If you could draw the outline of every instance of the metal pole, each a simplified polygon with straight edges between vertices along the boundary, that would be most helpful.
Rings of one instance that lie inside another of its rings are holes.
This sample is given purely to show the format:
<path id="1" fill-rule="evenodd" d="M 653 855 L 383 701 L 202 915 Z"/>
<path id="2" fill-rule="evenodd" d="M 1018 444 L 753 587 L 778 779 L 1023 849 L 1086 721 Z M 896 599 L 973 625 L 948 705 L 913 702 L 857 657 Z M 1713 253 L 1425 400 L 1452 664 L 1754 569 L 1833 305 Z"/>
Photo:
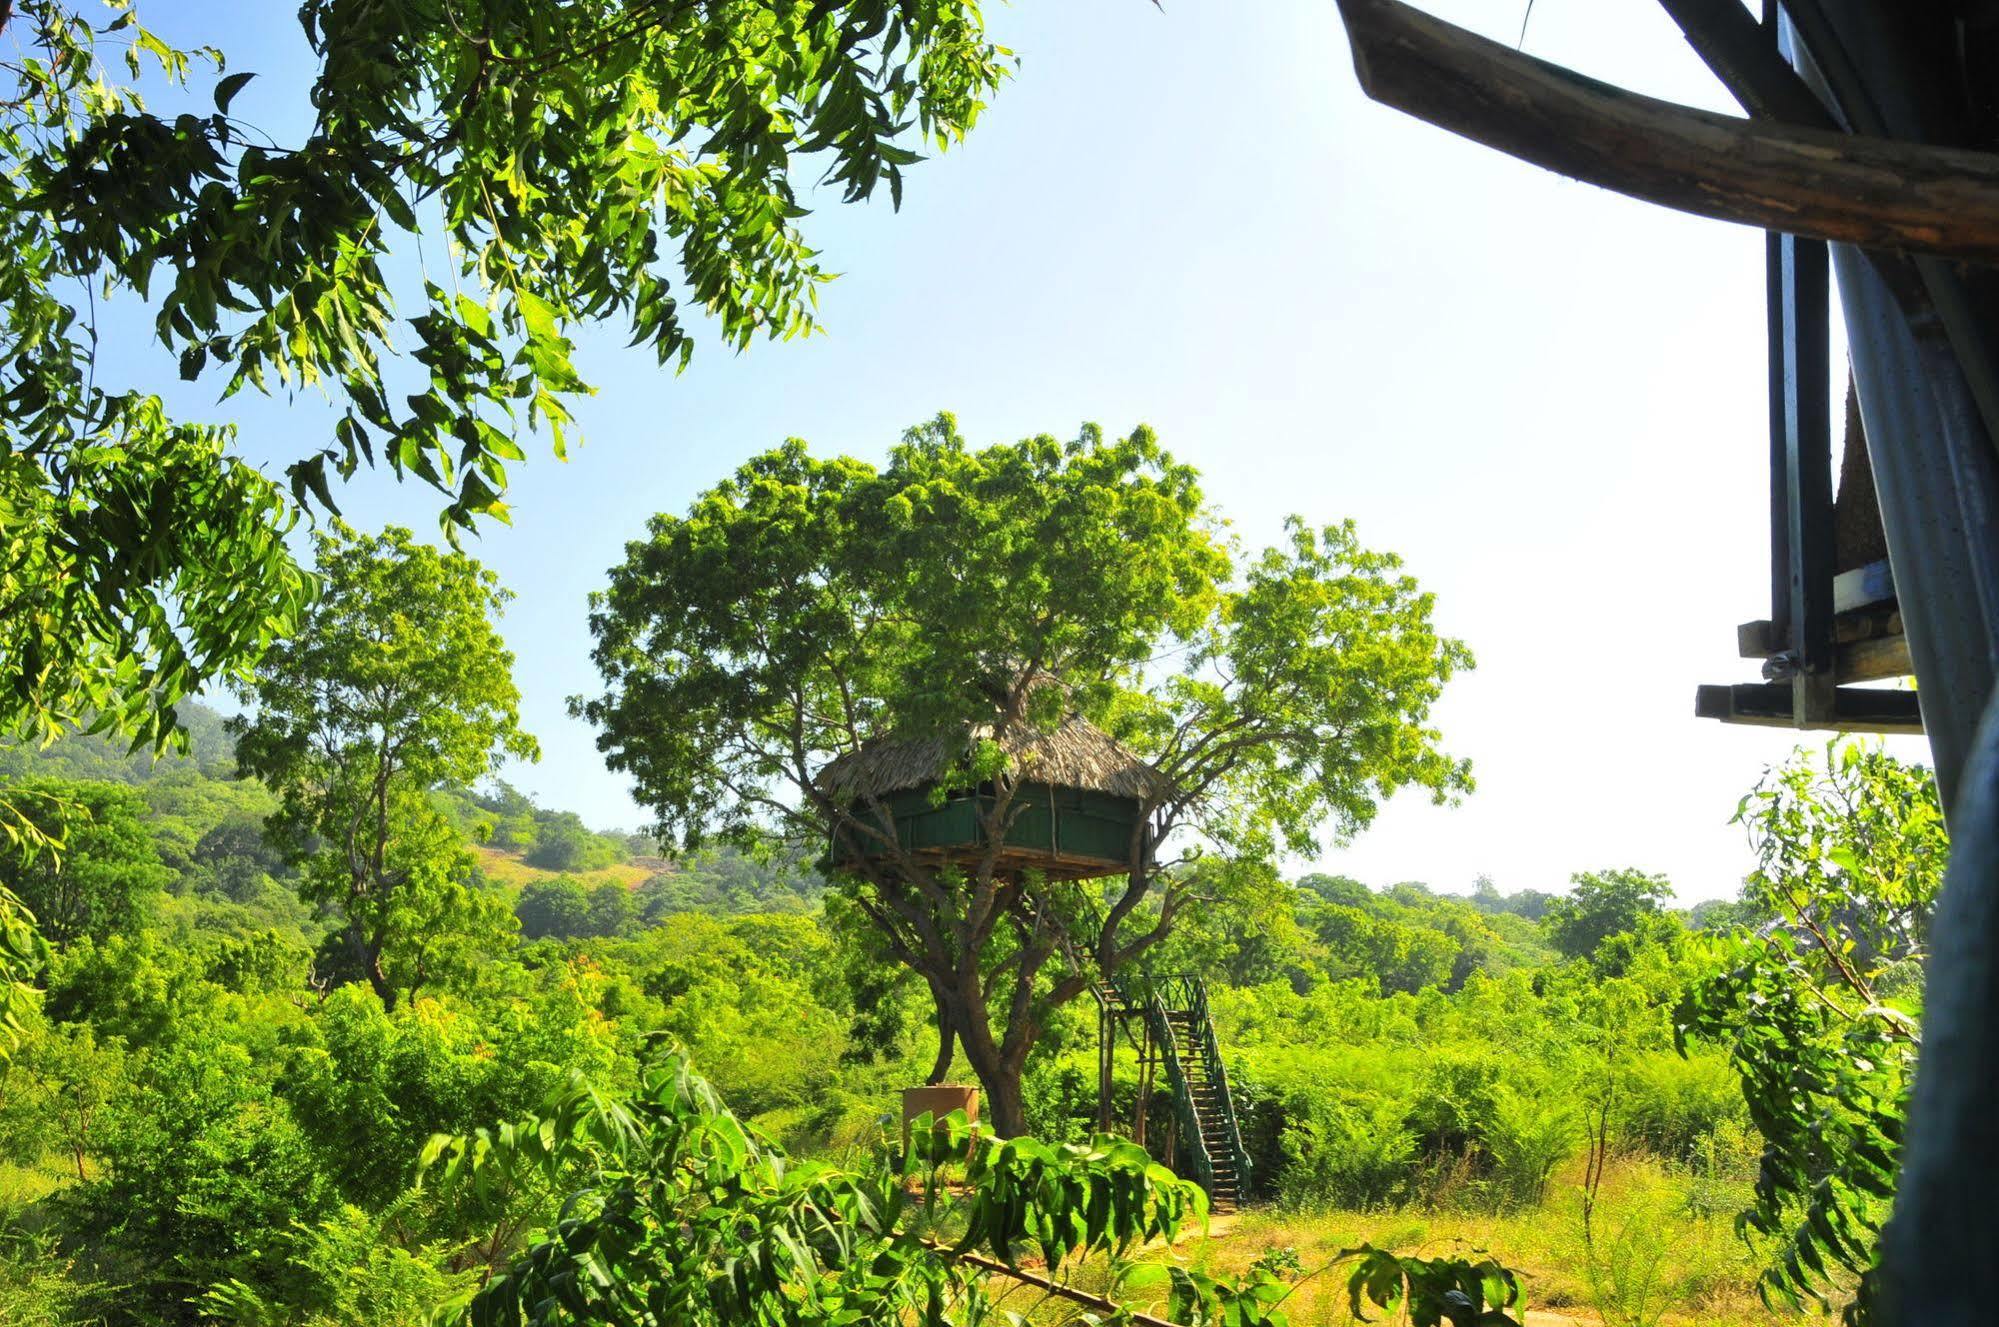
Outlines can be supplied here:
<path id="1" fill-rule="evenodd" d="M 1918 696 L 1935 765 L 1940 797 L 1956 830 L 1956 789 L 1986 700 L 1999 673 L 1999 588 L 1999 472 L 1956 358 L 1934 321 L 1906 316 L 1872 260 L 1849 246 L 1834 246 L 1833 259 L 1846 316 L 1858 396 L 1907 640 L 1919 685 Z"/>
<path id="2" fill-rule="evenodd" d="M 1099 1068 L 1098 1083 L 1099 1095 L 1096 1127 L 1099 1134 L 1109 1133 L 1111 1124 L 1111 1103 L 1110 1096 L 1112 1041 L 1112 1017 L 1107 998 L 1100 994 L 1098 999 L 1099 1019 Z"/>
<path id="3" fill-rule="evenodd" d="M 1923 1047 L 1894 1212 L 1883 1242 L 1883 1321 L 1903 1327 L 1992 1322 L 1991 1270 L 1999 1225 L 1990 1187 L 1999 1169 L 1999 1120 L 1991 1099 L 1999 1071 L 1999 806 L 1999 468 L 1992 443 L 1999 406 L 1999 368 L 1991 354 L 1996 316 L 1946 264 L 1924 263 L 1910 282 L 1903 262 L 1833 246 L 1863 420 L 1925 724 L 1953 837 L 1952 861 L 1931 932 Z M 1935 51 L 1907 46 L 1908 24 L 1925 13 L 1865 0 L 1790 0 L 1802 48 L 1801 71 L 1856 130 L 1934 142 L 1954 133 L 1937 93 L 1949 81 Z"/>
<path id="4" fill-rule="evenodd" d="M 1999 765 L 1999 695 L 1986 709 L 1970 764 L 1963 776 L 1949 871 L 1931 932 L 1930 991 L 1924 1020 L 1921 1059 L 1895 1207 L 1883 1239 L 1883 1321 L 1904 1327 L 1992 1322 L 1992 1271 L 1999 1235 L 1992 1190 L 1999 1167 L 1999 1115 L 1992 1100 L 1999 1057 L 1999 965 L 1991 960 L 1999 929 Z"/>

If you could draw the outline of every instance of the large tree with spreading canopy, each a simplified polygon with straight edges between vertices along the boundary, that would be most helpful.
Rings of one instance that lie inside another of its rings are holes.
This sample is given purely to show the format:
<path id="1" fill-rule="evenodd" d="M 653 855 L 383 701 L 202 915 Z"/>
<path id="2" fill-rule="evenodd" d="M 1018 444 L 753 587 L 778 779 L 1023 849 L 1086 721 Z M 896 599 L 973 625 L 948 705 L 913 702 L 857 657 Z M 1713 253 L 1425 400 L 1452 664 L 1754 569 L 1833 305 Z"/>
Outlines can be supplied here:
<path id="1" fill-rule="evenodd" d="M 1446 680 L 1471 662 L 1466 647 L 1434 630 L 1431 601 L 1393 556 L 1364 549 L 1351 526 L 1288 522 L 1279 545 L 1249 553 L 1204 501 L 1194 469 L 1174 461 L 1145 427 L 1116 440 L 1089 426 L 1067 444 L 1048 436 L 974 449 L 946 414 L 909 432 L 881 468 L 851 458 L 817 459 L 797 440 L 751 460 L 681 516 L 659 515 L 594 602 L 595 657 L 607 687 L 577 709 L 600 726 L 609 764 L 631 774 L 665 835 L 681 842 L 785 836 L 827 843 L 837 831 L 873 836 L 889 850 L 841 883 L 896 956 L 924 978 L 939 1011 L 940 1074 L 958 1044 L 985 1088 L 997 1128 L 1021 1130 L 1020 1074 L 1051 1013 L 1103 975 L 1127 970 L 1169 933 L 1182 909 L 1230 872 L 1187 869 L 1198 854 L 1239 861 L 1315 851 L 1368 825 L 1383 797 L 1412 784 L 1443 800 L 1471 787 L 1468 763 L 1444 754 L 1428 715 Z M 1100 726 L 1155 769 L 1125 869 L 1107 883 L 1054 886 L 986 859 L 942 868 L 894 847 L 875 807 L 837 796 L 820 777 L 831 760 L 885 739 L 946 738 L 952 761 L 940 783 L 997 789 L 988 817 L 1003 821 L 1024 773 L 986 733 L 1055 728 L 1075 717 Z"/>
<path id="2" fill-rule="evenodd" d="M 801 232 L 801 181 L 816 175 L 856 202 L 886 186 L 899 205 L 905 167 L 968 133 L 1006 69 L 971 0 L 468 0 L 404 5 L 307 0 L 296 11 L 312 75 L 246 87 L 259 71 L 227 65 L 239 26 L 219 4 L 192 20 L 207 44 L 185 51 L 146 26 L 131 0 L 0 0 L 0 322 L 8 352 L 0 367 L 0 735 L 49 740 L 72 728 L 122 732 L 160 747 L 176 737 L 176 704 L 216 678 L 246 679 L 264 649 L 299 626 L 315 588 L 285 539 L 303 510 L 336 510 L 330 479 L 379 462 L 437 488 L 447 532 L 505 515 L 508 468 L 537 429 L 563 454 L 574 402 L 590 389 L 570 358 L 576 327 L 607 322 L 667 362 L 687 363 L 699 309 L 729 345 L 812 331 L 823 270 Z M 100 371 L 100 312 L 114 293 L 145 300 L 168 372 L 233 393 L 323 391 L 340 413 L 330 430 L 301 444 L 278 483 L 240 456 L 233 425 L 183 418 L 148 383 Z M 0 1005 L 19 1005 L 35 960 L 32 916 L 0 893 Z M 59 851 L 30 805 L 0 793 L 0 851 L 19 861 Z"/>

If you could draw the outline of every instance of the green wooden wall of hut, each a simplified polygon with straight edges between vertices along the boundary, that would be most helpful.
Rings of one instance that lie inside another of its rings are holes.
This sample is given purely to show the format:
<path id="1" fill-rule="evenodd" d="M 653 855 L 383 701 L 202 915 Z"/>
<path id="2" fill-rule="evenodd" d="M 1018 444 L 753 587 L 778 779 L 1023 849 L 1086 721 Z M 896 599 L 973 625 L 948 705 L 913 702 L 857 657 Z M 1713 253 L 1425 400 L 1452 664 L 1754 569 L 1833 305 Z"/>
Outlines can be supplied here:
<path id="1" fill-rule="evenodd" d="M 1105 863 L 1105 874 L 1122 869 L 1129 860 L 1132 835 L 1139 813 L 1138 801 L 1086 789 L 1030 783 L 1020 785 L 1013 794 L 1018 811 L 1006 839 L 1007 847 L 1026 855 L 1047 854 L 1051 866 L 1062 860 L 1088 859 Z M 898 840 L 905 850 L 947 856 L 959 851 L 969 853 L 985 847 L 982 823 L 992 804 L 991 794 L 958 793 L 935 805 L 928 787 L 890 793 L 883 801 L 893 816 Z M 886 847 L 873 839 L 835 847 L 835 861 L 885 855 Z"/>

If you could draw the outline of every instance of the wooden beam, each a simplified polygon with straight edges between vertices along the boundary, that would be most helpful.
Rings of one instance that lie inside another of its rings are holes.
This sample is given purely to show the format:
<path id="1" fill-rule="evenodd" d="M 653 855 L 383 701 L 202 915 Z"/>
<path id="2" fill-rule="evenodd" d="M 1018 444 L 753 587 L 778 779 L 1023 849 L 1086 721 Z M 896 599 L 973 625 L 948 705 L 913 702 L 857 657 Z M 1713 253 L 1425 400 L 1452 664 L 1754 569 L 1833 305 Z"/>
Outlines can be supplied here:
<path id="1" fill-rule="evenodd" d="M 1999 262 L 1999 155 L 1733 118 L 1635 94 L 1506 47 L 1393 0 L 1339 0 L 1361 85 L 1373 99 L 1531 163 L 1629 196 L 1690 213 L 1832 242 L 1934 253 L 1984 262 Z"/>
<path id="2" fill-rule="evenodd" d="M 1839 683 L 1870 681 L 1911 676 L 1914 670 L 1906 638 L 1900 635 L 1862 640 L 1836 647 L 1836 678 Z"/>
<path id="3" fill-rule="evenodd" d="M 1924 732 L 1915 692 L 1846 687 L 1834 691 L 1834 715 L 1803 725 L 1795 720 L 1792 686 L 1787 683 L 1703 685 L 1696 690 L 1696 716 L 1744 725 L 1856 732 L 1871 732 L 1918 735 Z"/>
<path id="4" fill-rule="evenodd" d="M 1777 50 L 1774 33 L 1756 21 L 1739 0 L 1658 0 L 1695 51 L 1743 108 L 1753 115 L 1829 130 L 1841 128 L 1825 105 Z"/>
<path id="5" fill-rule="evenodd" d="M 1834 609 L 1835 613 L 1845 613 L 1894 600 L 1896 595 L 1891 566 L 1888 560 L 1883 559 L 1836 575 L 1833 582 Z"/>
<path id="6" fill-rule="evenodd" d="M 1834 681 L 1842 684 L 1914 675 L 1913 665 L 1899 612 L 1892 609 L 1844 614 L 1835 619 Z M 1741 657 L 1780 660 L 1781 665 L 1765 665 L 1766 680 L 1785 680 L 1794 675 L 1794 665 L 1780 659 L 1789 649 L 1787 635 L 1773 622 L 1759 620 L 1738 625 L 1738 649 Z"/>
<path id="7" fill-rule="evenodd" d="M 1901 637 L 1904 633 L 1901 616 L 1897 609 L 1877 607 L 1871 610 L 1844 613 L 1834 619 L 1834 642 L 1844 645 L 1887 637 Z M 1740 624 L 1737 629 L 1739 656 L 1746 658 L 1768 658 L 1787 650 L 1787 634 L 1777 624 L 1767 620 L 1757 620 Z"/>

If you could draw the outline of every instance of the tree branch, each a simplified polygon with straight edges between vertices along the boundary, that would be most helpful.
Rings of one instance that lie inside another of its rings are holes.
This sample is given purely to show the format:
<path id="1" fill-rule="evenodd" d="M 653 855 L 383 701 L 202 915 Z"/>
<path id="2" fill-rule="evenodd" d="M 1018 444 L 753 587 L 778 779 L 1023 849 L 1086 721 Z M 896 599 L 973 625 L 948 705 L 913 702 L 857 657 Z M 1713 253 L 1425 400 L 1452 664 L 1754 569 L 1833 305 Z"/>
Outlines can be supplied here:
<path id="1" fill-rule="evenodd" d="M 936 1240 L 922 1238 L 923 1245 L 944 1259 L 960 1262 L 987 1272 L 999 1274 L 1092 1309 L 1115 1320 L 1129 1322 L 1142 1327 L 1180 1327 L 1172 1321 L 1132 1310 L 1112 1300 L 969 1251 L 958 1251 Z"/>

